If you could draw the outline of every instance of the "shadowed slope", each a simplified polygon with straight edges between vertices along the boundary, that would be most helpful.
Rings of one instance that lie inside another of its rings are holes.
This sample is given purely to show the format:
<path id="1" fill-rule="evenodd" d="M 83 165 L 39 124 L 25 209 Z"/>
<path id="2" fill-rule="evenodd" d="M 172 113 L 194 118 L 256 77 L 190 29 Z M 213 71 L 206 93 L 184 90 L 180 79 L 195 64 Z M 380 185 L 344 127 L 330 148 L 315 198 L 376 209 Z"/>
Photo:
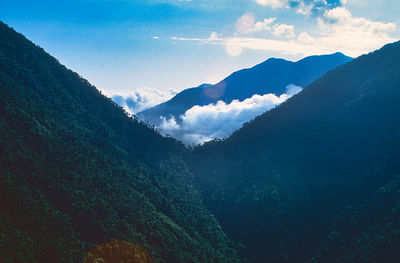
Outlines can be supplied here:
<path id="1" fill-rule="evenodd" d="M 201 189 L 205 192 L 206 202 L 212 209 L 231 238 L 248 246 L 242 253 L 257 262 L 305 262 L 311 257 L 330 230 L 333 218 L 345 204 L 356 205 L 400 172 L 398 160 L 400 156 L 400 109 L 397 104 L 400 94 L 400 42 L 384 46 L 381 50 L 360 57 L 328 73 L 314 82 L 300 93 L 274 109 L 250 122 L 223 142 L 212 142 L 196 149 L 192 158 L 192 167 Z"/>
<path id="2" fill-rule="evenodd" d="M 148 250 L 155 262 L 238 262 L 236 253 L 214 217 L 204 206 L 200 195 L 192 183 L 192 178 L 180 156 L 186 151 L 182 145 L 173 139 L 165 138 L 138 121 L 127 116 L 123 110 L 77 74 L 67 69 L 52 57 L 4 24 L 0 23 L 0 193 L 0 257 L 3 262 L 81 262 L 84 256 L 91 248 L 114 239 L 121 239 Z"/>

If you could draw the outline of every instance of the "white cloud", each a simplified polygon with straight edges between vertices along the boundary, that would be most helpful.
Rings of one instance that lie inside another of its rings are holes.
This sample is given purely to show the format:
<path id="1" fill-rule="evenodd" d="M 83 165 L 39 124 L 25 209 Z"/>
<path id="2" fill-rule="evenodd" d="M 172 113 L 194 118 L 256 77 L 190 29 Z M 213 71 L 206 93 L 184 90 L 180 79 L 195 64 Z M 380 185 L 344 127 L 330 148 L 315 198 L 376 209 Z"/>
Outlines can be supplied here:
<path id="1" fill-rule="evenodd" d="M 216 32 L 212 32 L 208 38 L 189 38 L 175 37 L 175 36 L 170 38 L 173 40 L 184 41 L 198 41 L 205 42 L 220 41 L 224 39 L 219 38 L 218 33 Z"/>
<path id="2" fill-rule="evenodd" d="M 266 6 L 270 6 L 272 8 L 279 8 L 284 6 L 288 3 L 287 2 L 286 0 L 255 0 L 259 5 Z"/>
<path id="3" fill-rule="evenodd" d="M 376 49 L 387 43 L 397 41 L 388 35 L 396 30 L 396 24 L 374 21 L 361 17 L 353 17 L 350 11 L 342 6 L 326 11 L 322 17 L 318 19 L 319 28 L 323 32 L 321 37 L 317 39 L 319 45 L 324 45 L 330 48 L 338 48 L 338 50 L 346 50 L 348 54 L 356 56 Z"/>
<path id="4" fill-rule="evenodd" d="M 117 94 L 112 96 L 112 99 L 118 104 L 124 108 L 128 113 L 133 114 L 137 113 L 146 109 L 154 106 L 168 100 L 176 94 L 177 92 L 173 90 L 159 90 L 148 88 L 140 88 L 127 95 L 123 95 Z"/>
<path id="5" fill-rule="evenodd" d="M 342 50 L 333 46 L 326 46 L 322 43 L 317 42 L 313 45 L 309 45 L 309 43 L 299 42 L 299 40 L 278 40 L 269 38 L 233 37 L 221 41 L 217 44 L 226 45 L 227 51 L 230 55 L 240 55 L 243 49 L 257 50 L 264 51 L 274 51 L 279 52 L 283 54 L 302 55 L 306 56 L 311 55 L 316 55 L 332 53 Z M 233 49 L 235 52 L 231 53 Z"/>
<path id="6" fill-rule="evenodd" d="M 349 10 L 343 7 L 338 7 L 324 11 L 321 16 L 316 19 L 316 27 L 312 36 L 307 32 L 301 32 L 296 38 L 295 28 L 294 26 L 281 23 L 277 23 L 275 18 L 268 18 L 253 24 L 247 23 L 245 27 L 240 27 L 242 32 L 248 33 L 265 30 L 271 34 L 266 37 L 240 37 L 240 36 L 220 38 L 221 37 L 210 37 L 205 39 L 197 38 L 173 38 L 174 40 L 191 41 L 201 41 L 210 44 L 223 45 L 229 55 L 236 56 L 240 55 L 244 49 L 281 52 L 282 54 L 301 55 L 305 56 L 325 54 L 337 52 L 342 52 L 350 56 L 356 57 L 362 54 L 375 50 L 388 43 L 398 40 L 389 35 L 396 30 L 396 24 L 392 22 L 387 23 L 376 21 L 361 17 L 354 17 Z M 247 18 L 242 21 L 251 21 Z"/>
<path id="7" fill-rule="evenodd" d="M 271 26 L 276 19 L 275 17 L 271 18 L 267 18 L 262 21 L 260 21 L 256 22 L 250 31 L 256 32 L 257 31 L 263 31 L 261 30 L 271 31 L 272 29 L 272 27 Z"/>
<path id="8" fill-rule="evenodd" d="M 343 20 L 344 19 L 350 19 L 352 16 L 350 12 L 350 11 L 343 7 L 339 7 L 341 8 L 336 8 L 326 11 L 325 16 L 326 18 L 331 19 Z"/>
<path id="9" fill-rule="evenodd" d="M 387 33 L 395 31 L 396 27 L 396 23 L 390 23 L 378 22 L 372 21 L 366 18 L 354 18 L 348 9 L 342 7 L 339 7 L 326 11 L 323 18 L 318 21 L 323 24 L 320 25 L 334 31 L 339 31 L 348 33 L 351 32 L 355 32 L 364 34 L 381 36 L 386 36 Z"/>
<path id="10" fill-rule="evenodd" d="M 303 44 L 314 44 L 316 40 L 307 33 L 305 32 L 301 32 L 303 33 L 300 33 L 297 39 L 298 43 Z"/>
<path id="11" fill-rule="evenodd" d="M 217 32 L 212 32 L 209 38 L 209 40 L 218 40 L 219 38 Z"/>
<path id="12" fill-rule="evenodd" d="M 176 121 L 174 117 L 173 117 L 169 119 L 165 118 L 164 116 L 160 116 L 162 122 L 159 128 L 164 131 L 170 131 L 180 129 L 180 128 Z"/>
<path id="13" fill-rule="evenodd" d="M 298 5 L 296 9 L 296 13 L 304 15 L 310 15 L 312 12 L 312 10 L 314 6 L 313 4 L 307 4 L 302 1 L 301 1 Z"/>
<path id="14" fill-rule="evenodd" d="M 294 26 L 285 24 L 276 23 L 276 17 L 266 18 L 264 20 L 255 22 L 255 18 L 254 14 L 250 13 L 246 13 L 240 17 L 236 22 L 236 28 L 237 32 L 243 34 L 255 32 L 262 31 L 272 32 L 272 34 L 278 37 L 295 37 Z"/>
<path id="15" fill-rule="evenodd" d="M 225 138 L 241 127 L 245 123 L 278 105 L 297 93 L 301 91 L 301 87 L 293 85 L 288 85 L 286 93 L 278 97 L 274 94 L 256 95 L 242 101 L 235 100 L 228 104 L 220 101 L 215 104 L 211 104 L 204 106 L 195 106 L 188 110 L 184 114 L 179 117 L 179 122 L 172 117 L 169 118 L 161 117 L 162 123 L 158 128 L 165 134 L 168 134 L 183 141 L 187 144 L 196 144 L 205 142 L 215 138 Z"/>
<path id="16" fill-rule="evenodd" d="M 274 9 L 277 8 L 285 8 L 295 10 L 296 13 L 308 16 L 312 15 L 316 16 L 320 16 L 326 11 L 337 7 L 341 7 L 346 5 L 348 1 L 346 0 L 253 0 L 260 5 L 264 6 L 268 6 Z M 350 2 L 363 2 L 365 5 L 366 0 L 353 0 Z"/>
<path id="17" fill-rule="evenodd" d="M 281 24 L 277 24 L 273 26 L 273 34 L 276 36 L 280 37 L 293 38 L 296 36 L 294 32 L 294 27 L 293 25 Z"/>

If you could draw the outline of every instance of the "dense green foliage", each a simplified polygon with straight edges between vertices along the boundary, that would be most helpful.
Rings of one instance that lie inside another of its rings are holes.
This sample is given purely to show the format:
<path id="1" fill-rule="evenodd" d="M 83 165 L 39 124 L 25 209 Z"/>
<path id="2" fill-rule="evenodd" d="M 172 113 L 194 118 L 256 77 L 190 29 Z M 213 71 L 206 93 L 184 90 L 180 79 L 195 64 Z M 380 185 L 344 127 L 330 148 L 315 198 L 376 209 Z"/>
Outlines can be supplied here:
<path id="1" fill-rule="evenodd" d="M 321 242 L 328 238 L 334 218 L 341 213 L 342 208 L 350 205 L 355 209 L 374 192 L 400 173 L 400 109 L 397 104 L 400 97 L 400 43 L 394 43 L 368 55 L 363 56 L 328 73 L 313 83 L 302 92 L 276 108 L 247 124 L 228 139 L 209 143 L 196 149 L 190 162 L 199 186 L 205 194 L 206 203 L 214 212 L 226 233 L 235 241 L 245 244 L 242 254 L 256 262 L 305 262 L 315 255 Z M 365 245 L 379 235 L 387 235 L 388 228 L 372 223 L 355 234 L 363 237 L 356 252 L 354 243 L 348 248 L 346 256 L 358 257 L 359 262 L 366 262 L 367 258 L 362 258 L 362 250 L 369 250 L 368 258 L 374 258 L 384 250 Z M 389 223 L 396 223 L 396 214 L 379 214 L 369 207 L 359 220 L 364 223 L 381 216 Z M 319 253 L 320 262 L 329 262 L 330 256 L 322 252 L 331 246 L 329 241 Z M 341 246 L 346 247 L 347 241 L 357 237 L 345 231 Z M 400 251 L 399 243 L 393 235 L 393 243 L 386 240 L 394 248 L 390 251 Z M 394 224 L 390 231 L 399 227 Z M 336 261 L 331 262 L 343 262 L 341 257 Z"/>
<path id="2" fill-rule="evenodd" d="M 367 200 L 357 207 L 347 206 L 336 216 L 331 231 L 322 244 L 319 251 L 311 262 L 333 262 L 337 263 L 358 262 L 380 262 L 393 263 L 398 262 L 400 255 L 400 196 L 400 177 L 397 176 L 372 194 Z"/>
<path id="3" fill-rule="evenodd" d="M 78 75 L 62 66 L 52 57 L 4 24 L 0 23 L 0 246 L 0 257 L 2 262 L 81 262 L 86 252 L 93 247 L 115 238 L 126 240 L 148 249 L 155 262 L 239 262 L 236 253 L 214 217 L 203 204 L 201 195 L 194 187 L 192 177 L 180 156 L 187 150 L 173 139 L 165 138 L 133 118 L 128 117 L 124 111 Z"/>

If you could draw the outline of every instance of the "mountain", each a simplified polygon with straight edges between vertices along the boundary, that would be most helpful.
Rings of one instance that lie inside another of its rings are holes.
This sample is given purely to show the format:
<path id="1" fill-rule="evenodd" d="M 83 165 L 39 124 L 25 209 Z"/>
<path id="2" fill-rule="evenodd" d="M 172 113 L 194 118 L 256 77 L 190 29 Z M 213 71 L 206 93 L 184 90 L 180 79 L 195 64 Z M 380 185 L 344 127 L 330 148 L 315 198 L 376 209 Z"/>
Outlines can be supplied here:
<path id="1" fill-rule="evenodd" d="M 226 103 L 230 103 L 235 99 L 242 101 L 256 94 L 262 95 L 270 93 L 278 95 L 285 93 L 288 85 L 293 84 L 301 87 L 305 87 L 328 71 L 353 59 L 340 53 L 331 54 L 331 55 L 313 56 L 307 57 L 299 61 L 295 62 L 288 61 L 281 59 L 272 58 L 251 68 L 242 70 L 235 72 L 220 82 L 214 85 L 207 84 L 203 84 L 198 87 L 187 89 L 177 94 L 170 100 L 149 109 L 143 111 L 137 114 L 139 118 L 148 122 L 153 125 L 160 125 L 160 115 L 169 118 L 172 114 L 179 123 L 179 115 L 183 114 L 189 109 L 196 105 L 204 106 L 221 100 Z"/>
<path id="2" fill-rule="evenodd" d="M 135 118 L 129 117 L 123 110 L 77 74 L 64 67 L 54 58 L 6 25 L 0 22 L 0 258 L 5 262 L 99 262 L 95 253 L 118 252 L 109 254 L 110 258 L 120 255 L 145 258 L 147 262 L 292 262 L 301 263 L 374 262 L 397 263 L 400 256 L 400 166 L 398 161 L 400 156 L 400 42 L 390 44 L 375 52 L 362 56 L 327 73 L 279 106 L 246 124 L 227 139 L 213 141 L 189 150 L 173 139 L 163 137 Z"/>
<path id="3" fill-rule="evenodd" d="M 182 158 L 187 151 L 182 144 L 172 139 L 165 138 L 136 119 L 128 117 L 122 109 L 77 74 L 66 68 L 54 58 L 0 21 L 0 248 L 1 262 L 81 262 L 89 251 L 101 249 L 121 240 L 124 247 L 131 249 L 137 246 L 148 252 L 154 262 L 239 262 L 236 251 L 212 213 L 205 207 L 201 196 L 193 184 L 193 178 Z"/>
<path id="4" fill-rule="evenodd" d="M 203 193 L 207 206 L 213 211 L 224 230 L 233 241 L 243 244 L 241 255 L 253 262 L 396 262 L 400 256 L 400 223 L 398 215 L 400 199 L 399 175 L 400 171 L 400 108 L 398 104 L 400 96 L 400 41 L 386 46 L 375 52 L 358 58 L 329 72 L 308 86 L 300 93 L 274 109 L 256 118 L 225 140 L 210 142 L 196 148 L 189 159 L 190 168 L 195 174 L 196 183 Z"/>

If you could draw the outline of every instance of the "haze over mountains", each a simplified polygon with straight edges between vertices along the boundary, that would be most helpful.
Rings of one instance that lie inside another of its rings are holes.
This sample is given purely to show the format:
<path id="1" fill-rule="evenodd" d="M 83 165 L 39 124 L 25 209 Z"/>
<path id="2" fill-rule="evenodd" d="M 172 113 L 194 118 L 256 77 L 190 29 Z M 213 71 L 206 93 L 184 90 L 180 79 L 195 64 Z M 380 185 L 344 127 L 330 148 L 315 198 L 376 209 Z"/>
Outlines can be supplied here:
<path id="1" fill-rule="evenodd" d="M 247 124 L 225 140 L 209 142 L 189 150 L 173 138 L 166 138 L 134 118 L 130 118 L 122 109 L 77 74 L 67 69 L 44 51 L 4 24 L 0 23 L 0 194 L 0 258 L 7 262 L 81 262 L 89 250 L 115 239 L 124 240 L 146 249 L 154 262 L 261 262 L 325 263 L 342 262 L 378 262 L 397 263 L 400 255 L 400 108 L 397 101 L 400 96 L 400 42 L 390 44 L 373 53 L 359 57 L 325 74 L 283 103 Z"/>
<path id="2" fill-rule="evenodd" d="M 340 53 L 330 55 L 314 56 L 307 57 L 297 62 L 293 62 L 281 59 L 272 58 L 251 68 L 235 72 L 215 85 L 203 84 L 198 87 L 187 89 L 177 94 L 170 100 L 138 113 L 138 117 L 161 130 L 162 132 L 187 143 L 195 144 L 216 138 L 224 138 L 228 136 L 235 130 L 239 128 L 246 122 L 274 107 L 300 91 L 304 87 L 328 71 L 353 59 Z M 115 97 L 114 100 L 121 103 L 120 98 Z"/>

